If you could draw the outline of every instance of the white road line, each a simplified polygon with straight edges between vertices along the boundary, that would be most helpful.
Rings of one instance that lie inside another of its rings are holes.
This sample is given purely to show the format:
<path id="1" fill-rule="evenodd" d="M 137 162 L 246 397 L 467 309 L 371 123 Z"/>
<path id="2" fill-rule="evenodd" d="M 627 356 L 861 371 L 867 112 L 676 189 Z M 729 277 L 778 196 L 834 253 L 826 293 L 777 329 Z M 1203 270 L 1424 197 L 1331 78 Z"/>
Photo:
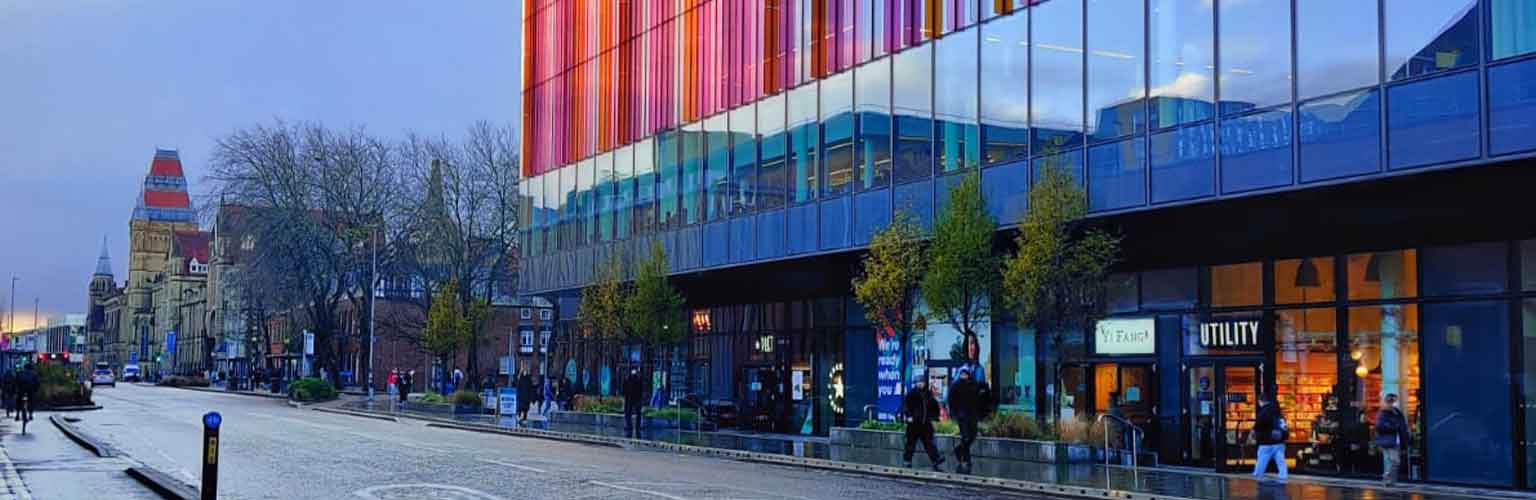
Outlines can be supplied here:
<path id="1" fill-rule="evenodd" d="M 533 467 L 496 460 L 484 459 L 478 459 L 482 462 L 511 468 L 541 474 L 549 473 L 547 471 Z"/>
<path id="2" fill-rule="evenodd" d="M 671 500 L 689 500 L 686 498 L 682 497 L 660 492 L 637 488 L 633 488 L 614 484 L 597 481 L 589 481 L 590 484 L 628 492 L 654 496 Z"/>

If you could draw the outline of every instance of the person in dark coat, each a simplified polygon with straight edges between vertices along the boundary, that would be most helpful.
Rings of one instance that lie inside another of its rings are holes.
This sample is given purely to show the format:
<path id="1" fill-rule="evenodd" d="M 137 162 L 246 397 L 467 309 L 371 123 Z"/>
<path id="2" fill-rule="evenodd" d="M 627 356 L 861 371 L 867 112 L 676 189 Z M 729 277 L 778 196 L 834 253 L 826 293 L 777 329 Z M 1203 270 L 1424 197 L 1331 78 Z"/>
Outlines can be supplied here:
<path id="1" fill-rule="evenodd" d="M 1383 483 L 1387 486 L 1394 486 L 1398 475 L 1404 450 L 1411 445 L 1412 435 L 1404 414 L 1397 406 L 1399 397 L 1393 393 L 1387 393 L 1382 400 L 1382 407 L 1378 413 L 1374 429 L 1376 434 L 1375 442 L 1381 450 L 1383 461 Z"/>
<path id="2" fill-rule="evenodd" d="M 644 402 L 644 388 L 637 369 L 631 368 L 629 373 L 622 382 L 621 390 L 624 401 L 624 413 L 626 437 L 631 438 L 640 438 L 642 423 L 642 406 Z"/>
<path id="3" fill-rule="evenodd" d="M 3 405 L 6 417 L 10 417 L 14 407 L 14 402 L 16 394 L 15 371 L 13 370 L 0 375 L 0 405 Z"/>
<path id="4" fill-rule="evenodd" d="M 517 384 L 517 419 L 520 424 L 525 424 L 527 420 L 527 415 L 532 402 L 535 397 L 535 388 L 533 380 L 526 367 L 518 377 Z"/>
<path id="5" fill-rule="evenodd" d="M 938 452 L 934 439 L 934 422 L 938 420 L 940 415 L 940 408 L 937 400 L 928 388 L 926 381 L 920 379 L 903 398 L 902 411 L 906 425 L 903 460 L 905 466 L 910 468 L 913 453 L 918 442 L 922 443 L 934 471 L 938 471 L 945 460 Z"/>
<path id="6" fill-rule="evenodd" d="M 1283 417 L 1283 413 L 1275 398 L 1273 391 L 1266 393 L 1261 400 L 1252 432 L 1258 445 L 1257 455 L 1252 475 L 1257 479 L 1262 478 L 1267 471 L 1268 463 L 1272 461 L 1276 464 L 1279 479 L 1283 481 L 1288 477 L 1287 465 L 1285 458 L 1285 444 L 1287 436 L 1287 427 Z"/>
<path id="7" fill-rule="evenodd" d="M 951 417 L 955 419 L 959 428 L 960 440 L 954 450 L 954 454 L 957 460 L 956 473 L 969 474 L 972 466 L 970 449 L 977 437 L 979 422 L 983 415 L 982 383 L 972 376 L 972 370 L 960 369 L 958 380 L 950 387 L 948 404 Z"/>

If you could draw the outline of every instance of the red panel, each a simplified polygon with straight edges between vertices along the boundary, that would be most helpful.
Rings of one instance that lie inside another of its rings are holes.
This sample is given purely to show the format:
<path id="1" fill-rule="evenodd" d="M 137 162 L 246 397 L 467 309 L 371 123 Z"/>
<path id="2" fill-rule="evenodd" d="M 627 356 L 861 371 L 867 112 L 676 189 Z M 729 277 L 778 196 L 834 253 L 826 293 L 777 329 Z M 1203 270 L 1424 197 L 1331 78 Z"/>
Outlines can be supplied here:
<path id="1" fill-rule="evenodd" d="M 190 208 L 190 200 L 188 194 L 184 192 L 144 191 L 144 202 L 146 206 L 154 208 Z"/>
<path id="2" fill-rule="evenodd" d="M 184 177 L 181 165 L 178 159 L 164 158 L 155 158 L 152 162 L 150 172 L 150 176 L 176 177 Z"/>

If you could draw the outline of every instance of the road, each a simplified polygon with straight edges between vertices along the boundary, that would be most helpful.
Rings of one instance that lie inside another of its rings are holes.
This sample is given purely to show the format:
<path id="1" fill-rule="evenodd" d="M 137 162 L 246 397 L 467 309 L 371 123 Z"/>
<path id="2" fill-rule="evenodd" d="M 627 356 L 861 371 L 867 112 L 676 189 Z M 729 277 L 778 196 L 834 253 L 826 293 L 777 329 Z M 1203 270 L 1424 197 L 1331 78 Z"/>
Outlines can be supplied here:
<path id="1" fill-rule="evenodd" d="M 1043 498 L 868 476 L 845 474 L 635 449 L 622 449 L 430 427 L 415 421 L 392 422 L 290 408 L 281 400 L 164 388 L 125 385 L 97 390 L 93 396 L 105 409 L 81 414 L 80 428 L 143 463 L 196 485 L 199 471 L 201 415 L 213 409 L 222 413 L 220 497 L 230 499 L 402 499 L 479 500 L 541 498 L 702 500 L 707 499 L 1020 499 Z"/>

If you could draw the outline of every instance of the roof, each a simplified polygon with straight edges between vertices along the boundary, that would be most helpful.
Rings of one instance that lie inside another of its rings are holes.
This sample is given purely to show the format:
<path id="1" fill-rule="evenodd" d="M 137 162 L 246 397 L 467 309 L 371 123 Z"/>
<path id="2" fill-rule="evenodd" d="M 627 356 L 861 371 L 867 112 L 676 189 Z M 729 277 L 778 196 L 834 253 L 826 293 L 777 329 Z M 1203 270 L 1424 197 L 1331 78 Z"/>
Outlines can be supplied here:
<path id="1" fill-rule="evenodd" d="M 138 220 L 173 222 L 195 222 L 195 216 L 178 152 L 174 150 L 157 149 L 144 180 L 133 214 L 133 219 Z"/>
<path id="2" fill-rule="evenodd" d="M 194 260 L 202 264 L 209 264 L 209 244 L 211 237 L 211 233 L 203 231 L 188 231 L 178 230 L 173 232 L 173 243 L 172 254 L 180 260 L 180 267 L 179 272 L 191 274 L 190 263 Z"/>

